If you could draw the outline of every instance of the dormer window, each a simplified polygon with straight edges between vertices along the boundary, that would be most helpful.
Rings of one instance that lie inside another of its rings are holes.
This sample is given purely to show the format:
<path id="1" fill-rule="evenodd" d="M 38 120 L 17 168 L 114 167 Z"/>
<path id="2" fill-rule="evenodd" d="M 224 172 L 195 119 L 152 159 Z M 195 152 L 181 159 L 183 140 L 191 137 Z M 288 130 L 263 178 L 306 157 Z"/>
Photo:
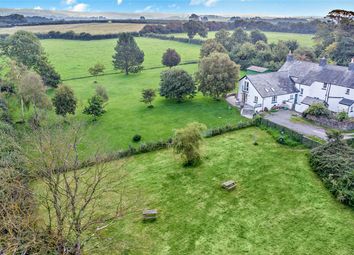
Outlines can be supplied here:
<path id="1" fill-rule="evenodd" d="M 349 95 L 350 93 L 350 89 L 346 89 L 346 93 L 344 94 Z"/>
<path id="2" fill-rule="evenodd" d="M 327 83 L 324 83 L 322 89 L 325 90 L 327 89 L 328 85 Z"/>
<path id="3" fill-rule="evenodd" d="M 301 88 L 300 93 L 300 95 L 303 95 L 304 91 L 305 90 Z"/>

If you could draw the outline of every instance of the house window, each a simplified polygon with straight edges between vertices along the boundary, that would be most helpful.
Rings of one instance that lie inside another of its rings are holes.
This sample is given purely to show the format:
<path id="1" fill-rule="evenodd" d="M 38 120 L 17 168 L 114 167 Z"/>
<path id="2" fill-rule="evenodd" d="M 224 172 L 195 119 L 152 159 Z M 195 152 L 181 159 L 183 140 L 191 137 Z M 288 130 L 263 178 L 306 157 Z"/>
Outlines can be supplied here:
<path id="1" fill-rule="evenodd" d="M 246 81 L 245 80 L 243 90 L 248 92 L 249 90 L 249 83 L 250 82 Z"/>
<path id="2" fill-rule="evenodd" d="M 254 98 L 254 103 L 256 103 L 257 105 L 258 101 L 258 97 L 256 95 Z"/>
<path id="3" fill-rule="evenodd" d="M 300 95 L 303 95 L 304 91 L 304 89 L 301 89 L 300 91 Z"/>
<path id="4" fill-rule="evenodd" d="M 325 90 L 327 89 L 328 84 L 326 83 L 324 83 L 322 89 Z"/>
<path id="5" fill-rule="evenodd" d="M 273 96 L 272 99 L 272 103 L 277 103 L 277 96 Z"/>
<path id="6" fill-rule="evenodd" d="M 350 93 L 350 89 L 346 89 L 346 93 L 344 94 L 349 95 Z"/>

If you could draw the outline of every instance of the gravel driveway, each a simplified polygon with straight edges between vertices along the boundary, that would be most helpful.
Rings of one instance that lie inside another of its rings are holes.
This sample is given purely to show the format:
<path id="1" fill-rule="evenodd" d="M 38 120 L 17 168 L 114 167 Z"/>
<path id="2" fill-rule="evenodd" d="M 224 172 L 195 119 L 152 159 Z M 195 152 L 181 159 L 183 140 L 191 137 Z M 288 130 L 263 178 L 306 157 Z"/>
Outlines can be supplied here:
<path id="1" fill-rule="evenodd" d="M 275 123 L 283 126 L 302 134 L 306 136 L 315 136 L 320 138 L 324 140 L 326 140 L 326 132 L 324 128 L 315 125 L 304 123 L 291 121 L 292 114 L 296 114 L 295 112 L 291 111 L 282 110 L 277 112 L 268 114 L 264 118 L 267 119 Z"/>

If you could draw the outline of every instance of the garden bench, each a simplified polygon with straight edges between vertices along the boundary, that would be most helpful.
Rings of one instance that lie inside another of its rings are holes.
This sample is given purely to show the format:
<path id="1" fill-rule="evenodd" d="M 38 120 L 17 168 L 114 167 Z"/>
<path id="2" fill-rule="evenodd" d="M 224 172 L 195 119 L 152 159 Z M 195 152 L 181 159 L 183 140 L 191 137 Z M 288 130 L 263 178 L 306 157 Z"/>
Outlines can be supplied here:
<path id="1" fill-rule="evenodd" d="M 153 209 L 151 210 L 147 210 L 143 211 L 143 220 L 156 220 L 157 218 L 157 214 L 158 214 L 157 210 Z"/>
<path id="2" fill-rule="evenodd" d="M 232 180 L 228 180 L 230 181 L 227 181 L 223 183 L 222 184 L 222 188 L 226 189 L 227 190 L 233 190 L 236 186 L 236 182 Z"/>

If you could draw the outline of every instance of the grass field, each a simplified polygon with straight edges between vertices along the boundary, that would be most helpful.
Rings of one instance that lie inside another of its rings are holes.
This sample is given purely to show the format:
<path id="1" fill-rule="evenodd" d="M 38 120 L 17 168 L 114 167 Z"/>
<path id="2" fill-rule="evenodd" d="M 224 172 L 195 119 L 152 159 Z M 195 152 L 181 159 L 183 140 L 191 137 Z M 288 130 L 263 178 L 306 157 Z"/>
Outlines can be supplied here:
<path id="1" fill-rule="evenodd" d="M 124 32 L 137 32 L 141 30 L 146 24 L 121 23 L 87 23 L 85 24 L 72 24 L 54 25 L 32 26 L 20 26 L 8 28 L 0 28 L 0 34 L 12 34 L 19 30 L 23 30 L 28 31 L 35 33 L 47 33 L 50 31 L 57 31 L 62 32 L 73 31 L 77 33 L 81 33 L 84 32 L 89 33 L 93 35 L 102 34 L 108 34 Z"/>
<path id="2" fill-rule="evenodd" d="M 98 149 L 104 152 L 126 148 L 132 143 L 132 137 L 137 134 L 142 136 L 143 142 L 154 141 L 170 137 L 175 129 L 183 126 L 190 122 L 197 121 L 204 123 L 211 127 L 238 122 L 241 118 L 238 111 L 229 108 L 226 102 L 206 98 L 199 94 L 192 100 L 182 103 L 171 102 L 160 97 L 154 102 L 155 108 L 149 109 L 140 101 L 142 88 L 158 88 L 160 72 L 166 68 L 156 68 L 158 69 L 145 70 L 141 73 L 127 76 L 117 73 L 98 77 L 97 81 L 107 89 L 110 99 L 106 108 L 108 112 L 95 123 L 91 123 L 85 128 L 86 134 L 83 149 L 88 156 Z M 63 80 L 89 75 L 87 69 L 97 62 L 103 63 L 107 68 L 106 73 L 114 72 L 111 62 L 116 40 L 82 41 L 44 40 L 42 43 L 51 61 L 62 76 Z M 169 41 L 164 41 L 145 38 L 137 38 L 137 42 L 145 54 L 144 68 L 161 67 L 161 58 L 164 51 L 168 48 L 174 48 L 182 55 L 182 61 L 198 60 L 199 54 L 199 46 Z M 94 78 L 89 78 L 63 81 L 65 84 L 73 88 L 79 101 L 79 107 L 76 115 L 70 119 L 89 120 L 89 118 L 81 113 L 83 108 L 87 103 L 87 99 L 93 95 L 95 90 Z M 197 70 L 197 64 L 181 66 L 192 74 Z"/>
<path id="3" fill-rule="evenodd" d="M 268 41 L 268 42 L 272 43 L 272 42 L 276 43 L 280 40 L 296 40 L 298 41 L 300 45 L 309 47 L 314 46 L 315 43 L 313 39 L 312 39 L 314 35 L 308 34 L 289 33 L 271 32 L 262 32 L 267 35 Z M 181 37 L 182 38 L 187 38 L 187 34 L 182 33 L 184 34 L 176 33 L 178 34 L 169 34 L 169 36 Z M 208 39 L 212 39 L 215 38 L 215 33 L 217 33 L 213 31 L 208 33 Z M 206 39 L 198 35 L 194 38 L 196 39 Z M 229 32 L 232 33 L 232 31 Z"/>
<path id="4" fill-rule="evenodd" d="M 198 168 L 183 168 L 180 161 L 173 154 L 171 150 L 167 150 L 141 155 L 128 159 L 122 170 L 129 175 L 125 182 L 128 197 L 132 198 L 141 193 L 136 212 L 127 215 L 96 235 L 88 247 L 87 254 L 266 254 L 337 254 L 346 255 L 353 254 L 354 246 L 354 214 L 352 210 L 335 201 L 308 165 L 307 150 L 290 148 L 278 144 L 265 132 L 255 128 L 250 128 L 206 140 L 203 149 L 203 162 Z M 113 213 L 119 200 L 113 193 L 100 198 L 100 203 L 97 207 L 97 214 Z M 144 208 L 158 209 L 159 217 L 157 221 L 152 223 L 141 223 L 141 213 Z M 108 167 L 109 185 L 114 185 L 121 173 L 117 168 L 120 163 L 114 162 Z M 220 188 L 220 183 L 230 179 L 236 180 L 238 185 L 235 191 L 227 192 Z M 254 136 L 257 136 L 258 146 L 252 145 Z M 123 246 L 125 253 L 120 253 Z"/>

